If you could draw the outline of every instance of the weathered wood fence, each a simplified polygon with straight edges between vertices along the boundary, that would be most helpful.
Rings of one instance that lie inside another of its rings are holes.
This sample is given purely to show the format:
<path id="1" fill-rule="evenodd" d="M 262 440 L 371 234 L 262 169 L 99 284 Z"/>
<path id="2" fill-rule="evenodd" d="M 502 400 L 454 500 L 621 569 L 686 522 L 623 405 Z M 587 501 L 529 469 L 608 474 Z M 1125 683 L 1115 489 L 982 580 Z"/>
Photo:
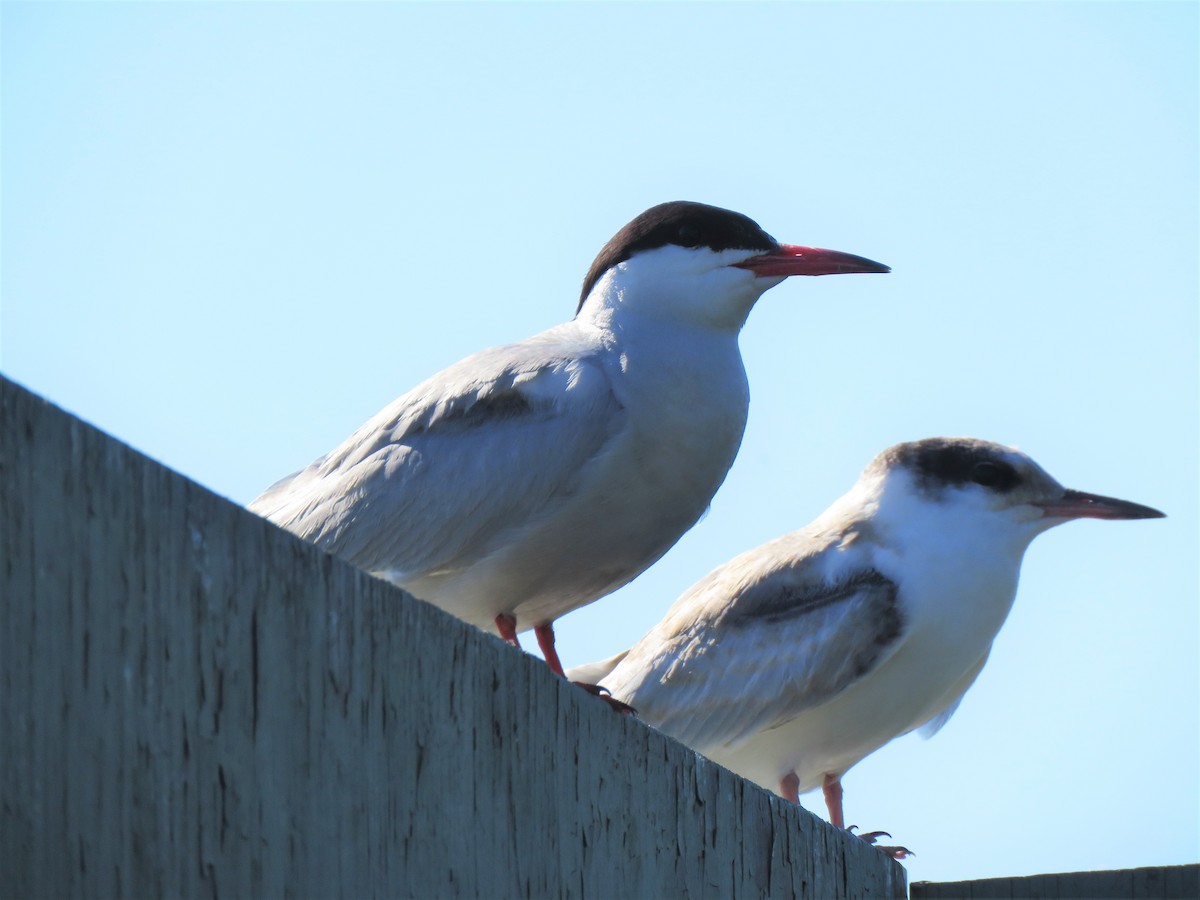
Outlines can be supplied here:
<path id="1" fill-rule="evenodd" d="M 0 378 L 0 895 L 11 897 L 336 897 L 398 896 L 615 897 L 904 897 L 904 869 L 863 843 L 750 785 L 552 676 L 543 665 L 311 547 Z"/>
<path id="2" fill-rule="evenodd" d="M 1048 874 L 1025 877 L 997 878 L 958 882 L 918 882 L 911 884 L 911 900 L 991 900 L 998 897 L 1007 900 L 1132 900 L 1195 900 L 1200 897 L 1200 864 L 1118 870 Z"/>

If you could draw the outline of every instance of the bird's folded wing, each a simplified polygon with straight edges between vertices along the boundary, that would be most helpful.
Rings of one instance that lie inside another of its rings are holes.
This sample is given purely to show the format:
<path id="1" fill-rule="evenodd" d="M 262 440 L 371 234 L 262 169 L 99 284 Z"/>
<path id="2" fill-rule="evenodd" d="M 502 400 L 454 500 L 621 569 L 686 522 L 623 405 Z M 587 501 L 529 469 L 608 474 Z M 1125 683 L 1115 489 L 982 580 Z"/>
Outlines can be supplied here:
<path id="1" fill-rule="evenodd" d="M 621 699 L 634 705 L 645 720 L 700 751 L 735 745 L 757 733 L 783 724 L 802 712 L 826 702 L 879 665 L 894 652 L 905 632 L 895 584 L 870 567 L 851 571 L 834 580 L 812 576 L 821 568 L 810 559 L 804 565 L 776 567 L 763 577 L 735 585 L 731 596 L 729 574 L 720 569 L 682 598 L 665 621 L 674 620 L 680 627 L 672 634 L 635 646 L 606 685 Z M 688 620 L 688 601 L 705 612 Z"/>
<path id="2" fill-rule="evenodd" d="M 533 340 L 476 354 L 423 383 L 380 412 L 334 451 L 263 493 L 249 508 L 368 571 L 425 574 L 453 569 L 463 561 L 478 559 L 548 513 L 557 500 L 572 495 L 590 462 L 623 427 L 626 419 L 603 365 L 585 355 L 557 352 Z"/>

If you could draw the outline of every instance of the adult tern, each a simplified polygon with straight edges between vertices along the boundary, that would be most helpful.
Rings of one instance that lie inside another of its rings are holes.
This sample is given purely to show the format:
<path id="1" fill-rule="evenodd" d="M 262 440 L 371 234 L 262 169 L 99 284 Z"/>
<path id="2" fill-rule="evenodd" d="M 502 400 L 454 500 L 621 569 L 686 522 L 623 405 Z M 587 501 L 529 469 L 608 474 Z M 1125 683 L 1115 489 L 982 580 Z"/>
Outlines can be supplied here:
<path id="1" fill-rule="evenodd" d="M 694 202 L 672 202 L 653 207 L 622 228 L 601 250 L 586 276 L 575 318 L 523 341 L 478 352 L 426 380 L 379 412 L 334 450 L 271 487 L 248 506 L 254 512 L 480 628 L 493 629 L 515 645 L 517 632 L 533 628 L 549 665 L 563 673 L 553 645 L 553 619 L 623 586 L 663 555 L 702 515 L 735 458 L 746 422 L 749 392 L 736 338 L 758 296 L 790 276 L 890 271 L 887 266 L 850 254 L 778 243 L 745 215 Z"/>

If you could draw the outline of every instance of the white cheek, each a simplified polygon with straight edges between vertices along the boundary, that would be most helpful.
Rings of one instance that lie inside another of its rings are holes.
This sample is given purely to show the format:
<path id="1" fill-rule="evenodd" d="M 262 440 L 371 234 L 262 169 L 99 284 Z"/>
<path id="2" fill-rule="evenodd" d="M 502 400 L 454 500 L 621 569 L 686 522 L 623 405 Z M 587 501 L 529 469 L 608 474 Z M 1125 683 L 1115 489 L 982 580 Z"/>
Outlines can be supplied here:
<path id="1" fill-rule="evenodd" d="M 775 276 L 753 277 L 754 286 L 760 294 L 780 284 L 786 280 L 788 276 Z"/>
<path id="2" fill-rule="evenodd" d="M 1046 522 L 1051 522 L 1044 527 L 1048 527 L 1057 523 L 1046 519 L 1042 510 L 1030 504 L 1021 504 L 1010 508 L 1008 515 L 1015 521 L 1024 524 Z"/>

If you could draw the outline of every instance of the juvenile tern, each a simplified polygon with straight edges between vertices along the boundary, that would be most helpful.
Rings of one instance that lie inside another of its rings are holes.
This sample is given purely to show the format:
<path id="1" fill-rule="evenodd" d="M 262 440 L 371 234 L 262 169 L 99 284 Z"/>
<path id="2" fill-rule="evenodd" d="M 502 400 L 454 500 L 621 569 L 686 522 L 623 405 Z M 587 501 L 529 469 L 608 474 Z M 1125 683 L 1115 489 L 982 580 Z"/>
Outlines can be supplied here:
<path id="1" fill-rule="evenodd" d="M 482 351 L 444 370 L 395 400 L 331 452 L 273 486 L 248 505 L 250 510 L 480 628 L 493 629 L 515 645 L 517 632 L 533 628 L 548 664 L 563 673 L 553 645 L 553 620 L 626 584 L 664 554 L 702 515 L 737 454 L 747 417 L 748 388 L 736 338 L 758 296 L 793 275 L 888 272 L 888 267 L 851 254 L 777 243 L 747 216 L 699 203 L 671 202 L 651 208 L 626 225 L 605 245 L 587 273 L 575 318 L 523 341 Z"/>
<path id="2" fill-rule="evenodd" d="M 896 445 L 875 457 L 852 489 L 807 526 L 733 558 L 684 593 L 661 621 L 632 648 L 608 660 L 570 670 L 568 678 L 602 684 L 649 723 L 715 761 L 796 803 L 800 794 L 822 786 L 832 824 L 844 828 L 841 779 L 849 768 L 896 737 L 921 727 L 930 736 L 948 720 L 983 667 L 1015 597 L 1022 555 L 1036 535 L 1074 518 L 1135 519 L 1162 517 L 1162 512 L 1129 502 L 1064 488 L 1024 453 L 998 444 L 966 438 L 935 438 Z"/>

